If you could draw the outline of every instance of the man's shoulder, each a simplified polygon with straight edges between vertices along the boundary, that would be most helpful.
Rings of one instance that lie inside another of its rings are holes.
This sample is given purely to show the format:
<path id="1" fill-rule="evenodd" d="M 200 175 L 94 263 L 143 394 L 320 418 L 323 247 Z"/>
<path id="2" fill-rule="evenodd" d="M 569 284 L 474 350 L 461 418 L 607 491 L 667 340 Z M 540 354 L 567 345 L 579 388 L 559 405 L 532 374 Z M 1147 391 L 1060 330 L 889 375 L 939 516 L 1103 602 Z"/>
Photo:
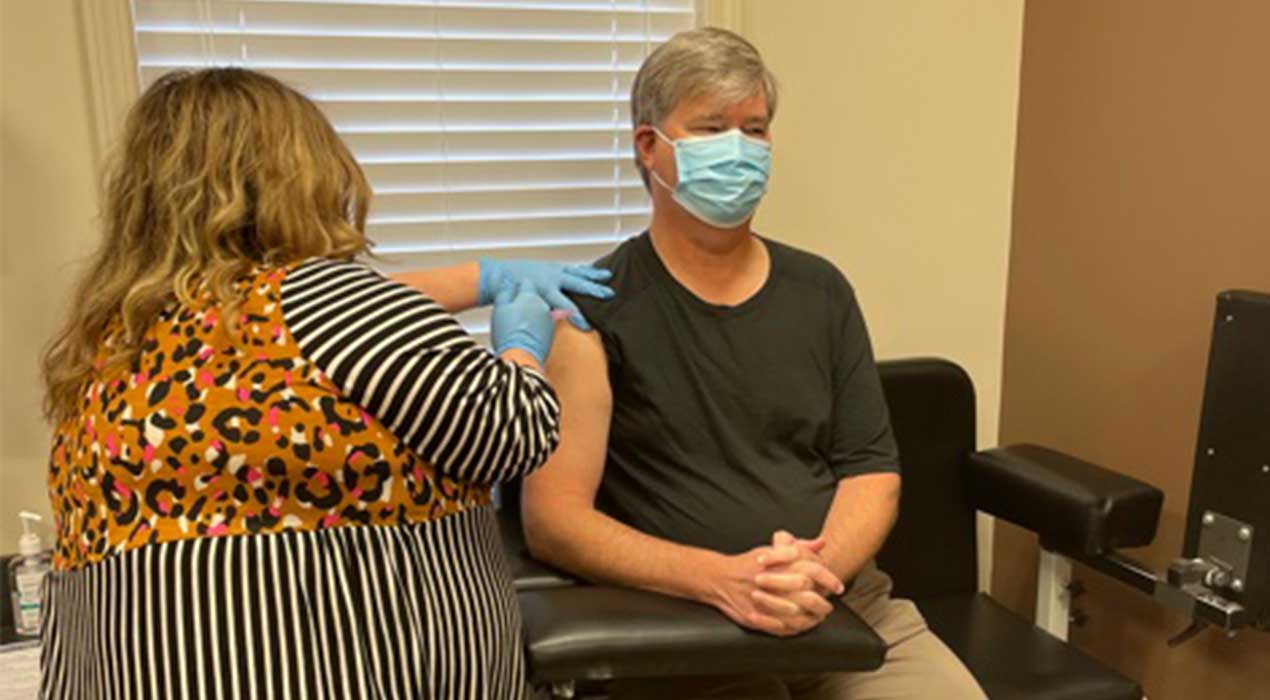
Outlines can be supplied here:
<path id="1" fill-rule="evenodd" d="M 819 254 L 764 237 L 771 255 L 776 259 L 784 277 L 793 283 L 852 297 L 854 293 L 852 286 L 844 273 L 832 262 Z"/>
<path id="2" fill-rule="evenodd" d="M 651 278 L 641 246 L 647 246 L 646 233 L 625 240 L 611 252 L 595 261 L 592 265 L 612 272 L 612 277 L 606 284 L 616 292 L 617 297 L 608 301 L 580 295 L 572 295 L 573 300 L 578 304 L 586 317 L 594 323 L 601 323 L 610 318 L 651 285 Z"/>
<path id="3" fill-rule="evenodd" d="M 622 275 L 630 281 L 635 281 L 630 274 L 643 268 L 641 264 L 646 256 L 647 252 L 651 250 L 651 244 L 647 231 L 625 239 L 611 252 L 597 260 L 593 265 L 612 271 L 615 277 Z"/>

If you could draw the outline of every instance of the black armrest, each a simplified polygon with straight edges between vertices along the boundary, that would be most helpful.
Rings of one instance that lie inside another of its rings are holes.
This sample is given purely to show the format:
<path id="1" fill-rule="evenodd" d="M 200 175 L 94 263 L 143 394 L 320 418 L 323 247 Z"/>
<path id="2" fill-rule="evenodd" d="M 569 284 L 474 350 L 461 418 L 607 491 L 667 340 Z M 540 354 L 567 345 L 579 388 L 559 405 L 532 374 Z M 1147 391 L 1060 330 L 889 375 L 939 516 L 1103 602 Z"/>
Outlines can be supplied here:
<path id="1" fill-rule="evenodd" d="M 1154 539 L 1164 498 L 1161 490 L 1143 482 L 1053 450 L 1034 445 L 1016 445 L 972 454 L 969 458 L 970 499 L 976 508 L 1036 532 L 1047 549 L 1076 556 L 1099 556 L 1120 547 L 1146 546 Z"/>
<path id="2" fill-rule="evenodd" d="M 623 588 L 582 585 L 573 587 L 523 591 L 518 595 L 526 632 L 531 679 L 538 683 L 578 680 L 600 681 L 626 678 L 751 673 L 758 669 L 773 673 L 806 673 L 874 670 L 883 663 L 886 647 L 877 634 L 841 603 L 825 622 L 806 634 L 784 639 L 744 630 L 710 607 L 666 596 Z"/>
<path id="3" fill-rule="evenodd" d="M 603 681 L 626 678 L 744 673 L 760 669 L 775 673 L 803 673 L 874 670 L 882 665 L 886 646 L 873 630 L 840 602 L 826 621 L 805 635 L 784 639 L 744 630 L 712 608 L 675 598 L 630 589 L 587 585 L 530 557 L 514 502 L 505 502 L 498 514 L 500 533 L 515 585 L 524 622 L 531 677 L 537 683 L 568 681 Z"/>

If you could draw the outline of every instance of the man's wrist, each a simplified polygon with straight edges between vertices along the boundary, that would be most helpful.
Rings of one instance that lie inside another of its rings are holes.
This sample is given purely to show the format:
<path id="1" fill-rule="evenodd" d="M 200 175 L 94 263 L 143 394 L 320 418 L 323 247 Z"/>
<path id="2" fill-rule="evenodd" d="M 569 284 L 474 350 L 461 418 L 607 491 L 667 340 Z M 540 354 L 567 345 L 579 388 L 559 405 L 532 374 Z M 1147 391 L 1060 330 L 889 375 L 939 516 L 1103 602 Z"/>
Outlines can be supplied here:
<path id="1" fill-rule="evenodd" d="M 676 570 L 680 577 L 679 585 L 682 589 L 681 593 L 685 598 L 707 605 L 716 606 L 719 601 L 717 581 L 722 574 L 728 556 L 709 550 L 692 548 L 684 559 L 684 566 Z"/>

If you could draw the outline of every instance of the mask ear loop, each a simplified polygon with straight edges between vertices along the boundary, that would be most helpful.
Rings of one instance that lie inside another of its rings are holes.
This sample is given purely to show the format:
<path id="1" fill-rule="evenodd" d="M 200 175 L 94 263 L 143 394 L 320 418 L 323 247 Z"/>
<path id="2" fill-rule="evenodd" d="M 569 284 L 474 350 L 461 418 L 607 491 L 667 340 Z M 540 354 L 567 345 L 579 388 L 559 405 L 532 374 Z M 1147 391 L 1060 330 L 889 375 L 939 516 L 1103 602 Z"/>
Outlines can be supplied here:
<path id="1" fill-rule="evenodd" d="M 673 188 L 667 183 L 657 174 L 655 170 L 650 170 L 651 179 L 669 192 L 674 192 L 674 188 Z"/>
<path id="2" fill-rule="evenodd" d="M 669 192 L 674 193 L 675 189 L 668 184 L 659 176 L 655 170 L 650 168 L 648 171 L 652 180 L 656 182 Z M 663 133 L 658 127 L 650 125 L 656 135 L 672 147 L 672 153 L 675 148 L 675 142 Z M 676 159 L 676 167 L 678 165 Z"/>

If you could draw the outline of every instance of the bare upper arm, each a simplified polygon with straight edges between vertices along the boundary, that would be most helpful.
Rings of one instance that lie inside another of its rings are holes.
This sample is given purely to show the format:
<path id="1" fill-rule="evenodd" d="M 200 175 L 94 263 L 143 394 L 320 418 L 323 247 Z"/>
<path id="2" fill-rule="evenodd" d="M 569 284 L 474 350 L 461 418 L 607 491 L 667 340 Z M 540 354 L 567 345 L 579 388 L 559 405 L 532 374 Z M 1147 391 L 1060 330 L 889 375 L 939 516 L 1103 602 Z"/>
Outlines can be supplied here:
<path id="1" fill-rule="evenodd" d="M 607 364 L 599 333 L 583 333 L 567 323 L 560 323 L 545 370 L 561 404 L 561 438 L 559 447 L 543 467 L 524 480 L 522 506 L 527 528 L 532 529 L 544 514 L 592 507 L 603 473 L 612 407 L 612 398 L 607 373 Z"/>

